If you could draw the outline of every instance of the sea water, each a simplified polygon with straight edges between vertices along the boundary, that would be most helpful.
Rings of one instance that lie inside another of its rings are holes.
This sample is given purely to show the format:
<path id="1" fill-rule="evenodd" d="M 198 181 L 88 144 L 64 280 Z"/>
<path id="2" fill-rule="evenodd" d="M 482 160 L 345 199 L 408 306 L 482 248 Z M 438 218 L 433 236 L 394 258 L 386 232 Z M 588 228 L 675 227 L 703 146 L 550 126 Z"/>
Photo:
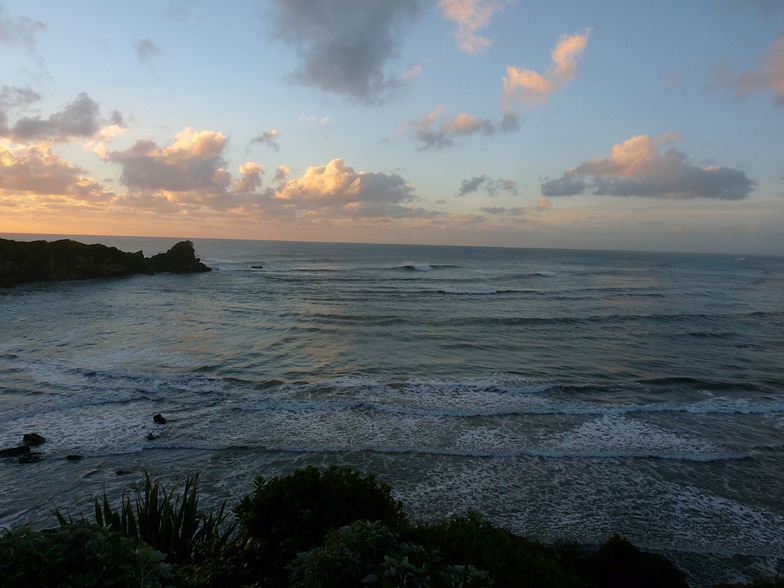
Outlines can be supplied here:
<path id="1" fill-rule="evenodd" d="M 0 459 L 0 527 L 54 525 L 51 509 L 90 513 L 92 497 L 106 493 L 116 500 L 148 472 L 169 485 L 199 471 L 203 504 L 233 503 L 252 490 L 254 476 L 285 474 L 303 465 L 347 464 L 390 484 L 412 518 L 430 520 L 474 511 L 514 532 L 548 542 L 565 539 L 596 545 L 618 532 L 642 548 L 667 555 L 686 571 L 693 587 L 777 573 L 784 554 L 784 258 L 722 255 L 203 240 L 195 240 L 196 252 L 214 271 L 207 274 L 138 276 L 123 279 L 24 285 L 0 293 L 0 448 L 18 445 L 24 433 L 37 432 L 46 437 L 45 460 L 31 465 Z M 80 237 L 151 255 L 169 249 L 175 239 Z M 152 422 L 157 412 L 169 419 L 164 426 Z"/>

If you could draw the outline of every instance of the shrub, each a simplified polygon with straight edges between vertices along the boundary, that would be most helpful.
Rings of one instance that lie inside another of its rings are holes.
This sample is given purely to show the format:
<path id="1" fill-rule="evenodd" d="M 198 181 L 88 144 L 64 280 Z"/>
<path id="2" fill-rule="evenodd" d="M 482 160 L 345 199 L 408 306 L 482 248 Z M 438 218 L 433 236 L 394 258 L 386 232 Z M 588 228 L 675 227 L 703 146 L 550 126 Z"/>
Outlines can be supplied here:
<path id="1" fill-rule="evenodd" d="M 186 479 L 183 494 L 175 494 L 176 485 L 167 492 L 156 479 L 154 483 L 146 472 L 143 492 L 136 489 L 134 502 L 129 496 L 124 496 L 119 509 L 113 509 L 105 493 L 102 500 L 95 499 L 95 522 L 139 543 L 145 543 L 166 554 L 170 563 L 192 563 L 219 554 L 228 543 L 233 535 L 237 523 L 228 523 L 224 503 L 216 513 L 205 514 L 199 511 L 196 489 L 198 475 Z M 54 513 L 61 525 L 74 524 L 72 517 L 67 519 L 56 509 Z"/>
<path id="2" fill-rule="evenodd" d="M 243 498 L 235 508 L 243 534 L 247 539 L 244 548 L 245 571 L 253 578 L 263 579 L 274 585 L 282 584 L 288 573 L 285 566 L 300 553 L 320 545 L 329 532 L 358 520 L 379 521 L 393 529 L 406 522 L 401 503 L 393 499 L 389 485 L 378 483 L 374 475 L 362 476 L 351 468 L 332 465 L 323 471 L 313 466 L 298 470 L 287 476 L 267 479 L 261 476 L 256 479 L 253 493 Z"/>
<path id="3" fill-rule="evenodd" d="M 128 586 L 153 587 L 163 586 L 170 577 L 170 565 L 163 563 L 165 554 L 117 534 L 104 527 L 79 522 L 62 525 L 59 529 L 36 531 L 26 528 L 20 528 L 0 537 L 0 583 L 7 588 L 79 586 L 122 587 Z"/>
<path id="4" fill-rule="evenodd" d="M 393 588 L 398 586 L 469 587 L 485 587 L 493 585 L 487 574 L 470 566 L 445 565 L 437 550 L 401 540 L 399 534 L 378 522 L 356 521 L 350 525 L 328 533 L 323 545 L 300 555 L 291 566 L 291 586 L 299 588 L 339 588 L 363 585 Z"/>
<path id="5" fill-rule="evenodd" d="M 494 581 L 496 586 L 513 588 L 528 587 L 576 587 L 585 585 L 562 565 L 551 550 L 543 545 L 525 539 L 482 519 L 477 513 L 470 513 L 466 516 L 425 524 L 421 524 L 411 531 L 413 537 L 424 545 L 436 547 L 448 561 L 458 561 L 486 571 Z"/>

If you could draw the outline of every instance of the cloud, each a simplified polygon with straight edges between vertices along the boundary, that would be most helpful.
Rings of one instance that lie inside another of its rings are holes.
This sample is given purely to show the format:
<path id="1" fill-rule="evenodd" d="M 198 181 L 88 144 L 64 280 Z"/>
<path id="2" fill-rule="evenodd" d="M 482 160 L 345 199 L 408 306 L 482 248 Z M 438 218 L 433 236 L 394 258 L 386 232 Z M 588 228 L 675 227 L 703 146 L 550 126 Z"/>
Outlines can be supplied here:
<path id="1" fill-rule="evenodd" d="M 520 102 L 530 105 L 535 105 L 545 102 L 552 93 L 559 89 L 575 76 L 577 62 L 586 48 L 591 30 L 586 28 L 583 34 L 563 35 L 551 53 L 553 65 L 549 72 L 544 74 L 528 69 L 521 69 L 514 66 L 507 66 L 507 76 L 503 78 L 504 94 L 503 103 L 506 112 L 512 112 L 514 102 Z"/>
<path id="2" fill-rule="evenodd" d="M 41 95 L 29 88 L 14 87 L 8 86 L 3 86 L 0 90 L 0 108 L 4 111 L 7 109 L 13 109 L 26 108 L 31 104 L 41 99 Z"/>
<path id="3" fill-rule="evenodd" d="M 739 170 L 715 166 L 697 167 L 689 163 L 685 154 L 671 147 L 660 153 L 660 146 L 673 140 L 672 133 L 654 140 L 647 135 L 635 136 L 613 147 L 609 158 L 593 159 L 565 172 L 561 177 L 543 182 L 541 186 L 541 195 L 550 197 L 578 195 L 589 191 L 595 195 L 633 196 L 672 199 L 710 198 L 728 200 L 737 200 L 749 197 L 755 183 Z"/>
<path id="4" fill-rule="evenodd" d="M 516 216 L 523 216 L 528 214 L 529 210 L 524 207 L 481 207 L 480 210 L 485 213 L 493 215 Z"/>
<path id="5" fill-rule="evenodd" d="M 457 41 L 459 50 L 472 54 L 484 51 L 492 43 L 491 39 L 477 35 L 477 31 L 490 25 L 495 14 L 502 11 L 507 2 L 500 0 L 439 0 L 438 8 L 444 18 L 453 21 L 457 24 L 457 30 L 453 33 Z"/>
<path id="6" fill-rule="evenodd" d="M 417 200 L 412 186 L 399 175 L 392 173 L 356 171 L 341 159 L 334 159 L 327 164 L 308 168 L 302 177 L 290 180 L 275 191 L 274 199 L 289 206 L 298 212 L 323 210 L 328 209 L 331 213 L 348 216 L 401 218 L 427 216 L 431 214 L 420 208 L 403 205 Z"/>
<path id="7" fill-rule="evenodd" d="M 399 80 L 404 83 L 412 80 L 418 77 L 422 74 L 423 69 L 421 64 L 415 64 L 407 70 L 403 71 L 398 77 Z"/>
<path id="8" fill-rule="evenodd" d="M 86 176 L 87 171 L 70 163 L 53 153 L 49 144 L 19 145 L 3 139 L 0 143 L 0 197 L 17 197 L 24 194 L 38 196 L 69 195 L 81 200 L 92 200 L 108 198 L 111 194 L 91 178 Z"/>
<path id="9" fill-rule="evenodd" d="M 402 84 L 401 77 L 388 73 L 388 63 L 398 54 L 405 25 L 420 12 L 420 0 L 323 0 L 315 2 L 308 0 L 274 0 L 275 9 L 272 24 L 274 35 L 296 49 L 299 64 L 291 79 L 296 82 L 312 86 L 365 103 L 383 102 Z"/>
<path id="10" fill-rule="evenodd" d="M 161 54 L 161 50 L 151 39 L 146 38 L 135 43 L 134 46 L 138 58 L 141 63 L 146 63 L 151 59 Z"/>
<path id="11" fill-rule="evenodd" d="M 278 182 L 283 182 L 287 180 L 289 173 L 290 175 L 291 170 L 288 166 L 284 165 L 280 165 L 276 170 L 274 180 Z"/>
<path id="12" fill-rule="evenodd" d="M 743 98 L 751 93 L 759 91 L 773 91 L 777 105 L 784 105 L 784 31 L 773 42 L 766 52 L 758 66 L 741 73 L 737 73 L 725 63 L 720 64 L 714 71 L 714 80 L 734 90 L 738 99 Z"/>
<path id="13" fill-rule="evenodd" d="M 9 111 L 13 111 L 26 108 L 33 103 L 40 100 L 40 95 L 29 88 L 3 86 L 0 89 L 0 134 L 8 134 L 8 128 Z"/>
<path id="14" fill-rule="evenodd" d="M 66 141 L 81 137 L 90 137 L 100 130 L 104 122 L 100 117 L 99 105 L 86 94 L 81 93 L 60 112 L 55 113 L 44 119 L 39 116 L 18 118 L 10 128 L 7 123 L 7 115 L 3 112 L 0 116 L 0 136 L 9 137 L 21 142 L 55 142 Z M 20 101 L 28 104 L 40 98 L 37 94 L 29 90 L 12 89 L 4 96 L 10 100 L 17 100 L 16 106 L 20 105 Z M 111 120 L 122 125 L 122 117 L 115 112 Z"/>
<path id="15" fill-rule="evenodd" d="M 537 201 L 537 205 L 536 206 L 537 210 L 547 210 L 551 208 L 552 208 L 551 202 L 550 202 L 547 198 L 543 197 Z"/>
<path id="16" fill-rule="evenodd" d="M 261 177 L 263 173 L 263 169 L 256 162 L 248 162 L 238 168 L 240 176 L 235 182 L 234 188 L 237 192 L 249 194 L 255 192 L 261 187 L 262 183 Z"/>
<path id="17" fill-rule="evenodd" d="M 229 173 L 224 154 L 229 141 L 222 133 L 214 131 L 197 131 L 187 128 L 177 134 L 171 145 L 162 147 L 150 140 L 140 140 L 127 150 L 108 152 L 106 159 L 121 166 L 121 182 L 130 189 L 124 203 L 150 203 L 159 208 L 166 200 L 177 205 L 181 211 L 233 211 L 239 215 L 260 218 L 288 218 L 301 217 L 326 219 L 359 217 L 392 218 L 426 217 L 433 214 L 409 204 L 418 200 L 411 185 L 395 173 L 356 171 L 341 159 L 334 159 L 325 165 L 309 167 L 301 177 L 290 179 L 291 169 L 283 164 L 276 169 L 272 186 L 263 186 L 264 169 L 252 160 L 238 167 L 238 174 Z"/>
<path id="18" fill-rule="evenodd" d="M 481 188 L 490 196 L 496 196 L 501 192 L 506 192 L 513 195 L 518 195 L 518 185 L 516 181 L 501 179 L 494 180 L 483 174 L 469 179 L 463 180 L 460 188 L 456 195 L 463 196 L 476 192 Z"/>
<path id="19" fill-rule="evenodd" d="M 283 131 L 275 129 L 263 132 L 254 138 L 250 140 L 249 145 L 259 144 L 267 146 L 277 151 L 279 150 L 279 144 L 278 139 L 283 133 Z"/>
<path id="20" fill-rule="evenodd" d="M 134 189 L 164 191 L 175 193 L 185 193 L 190 192 L 207 195 L 225 194 L 232 179 L 226 170 L 226 162 L 223 155 L 228 140 L 220 132 L 210 131 L 195 132 L 191 128 L 187 128 L 176 135 L 176 140 L 171 146 L 160 147 L 151 140 L 139 140 L 131 147 L 123 151 L 113 151 L 106 154 L 107 160 L 118 164 L 122 167 L 121 180 L 128 187 Z"/>
<path id="21" fill-rule="evenodd" d="M 462 112 L 455 117 L 443 119 L 446 109 L 445 105 L 439 105 L 422 119 L 406 121 L 400 131 L 404 133 L 413 128 L 415 138 L 420 144 L 420 149 L 427 150 L 441 150 L 454 146 L 457 137 L 475 134 L 492 135 L 498 132 L 514 131 L 518 129 L 515 117 L 505 117 L 499 125 L 494 124 L 488 119 L 476 117 Z"/>
<path id="22" fill-rule="evenodd" d="M 25 17 L 13 17 L 4 15 L 4 7 L 0 4 L 0 43 L 13 46 L 21 46 L 27 49 L 31 53 L 35 53 L 37 40 L 36 36 L 39 31 L 45 29 L 46 25 L 41 22 L 32 20 Z"/>
<path id="23" fill-rule="evenodd" d="M 299 119 L 302 121 L 310 125 L 319 126 L 327 126 L 330 122 L 330 117 L 326 116 L 318 117 L 314 115 L 306 115 L 305 113 L 301 113 Z"/>

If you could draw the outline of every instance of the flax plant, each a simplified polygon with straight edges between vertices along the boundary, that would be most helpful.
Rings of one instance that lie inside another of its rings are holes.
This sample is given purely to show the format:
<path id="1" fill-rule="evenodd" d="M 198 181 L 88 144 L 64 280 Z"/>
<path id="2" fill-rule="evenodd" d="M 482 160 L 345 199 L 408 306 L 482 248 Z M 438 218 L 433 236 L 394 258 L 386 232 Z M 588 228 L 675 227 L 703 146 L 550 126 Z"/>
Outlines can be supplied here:
<path id="1" fill-rule="evenodd" d="M 136 489 L 134 499 L 124 494 L 119 509 L 113 508 L 105 492 L 102 498 L 94 501 L 95 523 L 167 554 L 167 560 L 171 563 L 197 563 L 210 556 L 219 554 L 234 536 L 237 522 L 229 522 L 224 502 L 216 513 L 205 514 L 199 511 L 196 485 L 198 474 L 186 478 L 183 493 L 176 494 L 176 484 L 167 493 L 158 480 L 153 481 L 146 472 L 143 491 Z M 74 523 L 72 518 L 66 519 L 58 509 L 53 512 L 62 526 Z"/>

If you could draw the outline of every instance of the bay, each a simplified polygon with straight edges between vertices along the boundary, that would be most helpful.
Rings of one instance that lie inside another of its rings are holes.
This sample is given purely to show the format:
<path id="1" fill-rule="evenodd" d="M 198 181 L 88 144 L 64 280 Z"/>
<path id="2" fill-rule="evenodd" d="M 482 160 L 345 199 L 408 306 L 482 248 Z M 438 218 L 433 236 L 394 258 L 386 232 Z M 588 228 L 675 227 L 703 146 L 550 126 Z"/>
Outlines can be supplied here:
<path id="1" fill-rule="evenodd" d="M 234 502 L 251 490 L 254 476 L 282 474 L 308 464 L 345 464 L 373 473 L 391 484 L 413 518 L 441 518 L 474 510 L 517 533 L 550 542 L 564 537 L 595 544 L 618 532 L 642 547 L 666 554 L 687 571 L 694 586 L 775 573 L 784 556 L 784 374 L 784 258 L 690 254 L 205 240 L 195 239 L 197 255 L 215 270 L 209 274 L 138 276 L 126 279 L 27 285 L 0 292 L 0 447 L 17 445 L 25 432 L 36 431 L 48 438 L 45 461 L 26 465 L 0 459 L 0 527 L 53 525 L 50 508 L 89 509 L 90 498 L 105 491 L 115 498 L 141 479 L 144 471 L 173 482 L 199 470 L 205 503 Z M 78 237 L 152 255 L 174 245 L 174 239 Z M 163 427 L 152 422 L 157 412 L 169 419 Z M 66 462 L 68 454 L 84 455 L 80 462 Z"/>

